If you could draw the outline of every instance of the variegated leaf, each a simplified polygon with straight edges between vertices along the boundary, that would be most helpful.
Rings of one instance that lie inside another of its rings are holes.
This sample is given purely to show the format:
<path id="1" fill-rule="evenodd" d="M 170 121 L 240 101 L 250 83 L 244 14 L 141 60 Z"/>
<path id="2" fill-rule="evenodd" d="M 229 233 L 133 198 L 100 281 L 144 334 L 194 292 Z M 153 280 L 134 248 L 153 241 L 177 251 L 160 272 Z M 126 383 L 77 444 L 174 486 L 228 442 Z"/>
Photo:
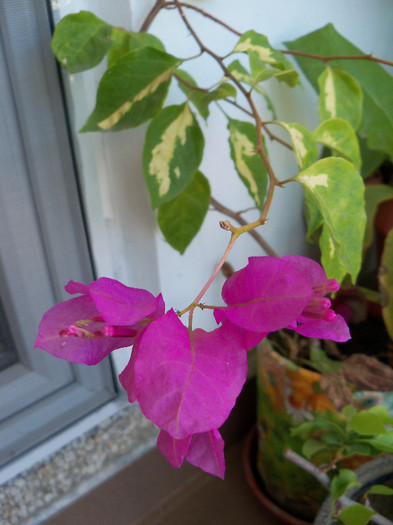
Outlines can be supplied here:
<path id="1" fill-rule="evenodd" d="M 359 136 L 365 139 L 364 143 L 368 148 L 382 152 L 387 156 L 391 156 L 393 149 L 393 79 L 390 73 L 380 64 L 370 61 L 366 62 L 359 60 L 335 60 L 330 63 L 337 69 L 344 70 L 356 78 L 362 88 L 363 94 L 363 114 L 361 123 L 358 129 Z M 363 51 L 358 48 L 336 31 L 335 27 L 331 23 L 292 42 L 286 42 L 286 46 L 292 50 L 317 54 L 322 56 L 343 55 L 363 55 Z M 296 60 L 311 83 L 317 89 L 317 80 L 325 67 L 323 63 L 300 56 L 295 56 Z"/>
<path id="2" fill-rule="evenodd" d="M 285 129 L 289 134 L 296 159 L 300 169 L 305 169 L 316 161 L 318 157 L 318 152 L 316 143 L 311 132 L 301 124 L 295 123 L 287 123 L 278 121 L 274 121 L 274 123 L 279 125 Z"/>
<path id="3" fill-rule="evenodd" d="M 93 13 L 86 11 L 68 15 L 61 20 L 57 26 L 54 33 L 51 45 L 53 51 L 58 61 L 71 73 L 77 73 L 91 68 L 100 63 L 110 48 L 112 44 L 111 36 L 112 26 L 97 17 Z"/>
<path id="4" fill-rule="evenodd" d="M 263 96 L 266 101 L 267 107 L 271 112 L 274 118 L 276 118 L 275 110 L 272 102 L 270 98 L 262 87 L 255 83 L 255 79 L 253 79 L 252 75 L 244 68 L 238 60 L 234 60 L 228 67 L 228 71 L 229 70 L 236 80 L 249 85 L 253 87 L 253 89 Z"/>
<path id="5" fill-rule="evenodd" d="M 234 53 L 241 52 L 249 54 L 252 53 L 256 55 L 260 61 L 267 63 L 271 66 L 282 70 L 293 69 L 292 65 L 286 58 L 284 54 L 274 48 L 270 45 L 266 36 L 256 32 L 253 29 L 244 33 L 240 38 L 233 51 Z"/>
<path id="6" fill-rule="evenodd" d="M 143 154 L 143 167 L 146 183 L 149 190 L 153 208 L 171 200 L 187 187 L 197 170 L 202 159 L 204 140 L 199 124 L 190 109 L 188 103 L 182 105 L 166 107 L 151 122 L 147 131 Z"/>
<path id="7" fill-rule="evenodd" d="M 158 211 L 158 224 L 166 240 L 171 246 L 182 254 L 186 249 L 198 232 L 203 222 L 209 207 L 210 199 L 210 189 L 209 182 L 199 170 L 194 176 L 190 184 L 178 195 L 170 201 L 161 205 Z"/>
<path id="8" fill-rule="evenodd" d="M 267 186 L 267 173 L 266 168 L 260 156 L 255 152 L 257 135 L 255 126 L 248 122 L 229 119 L 228 126 L 230 133 L 229 140 L 231 155 L 240 178 L 247 188 L 257 207 L 262 208 L 266 196 Z"/>
<path id="9" fill-rule="evenodd" d="M 321 120 L 325 120 L 337 117 L 348 121 L 355 131 L 361 122 L 363 101 L 363 91 L 358 81 L 351 75 L 347 72 L 329 67 L 327 67 L 324 71 L 318 78 L 318 83 L 320 92 L 319 101 L 319 113 Z"/>
<path id="10" fill-rule="evenodd" d="M 313 202 L 312 206 L 316 205 L 323 218 L 322 231 L 319 241 L 322 254 L 322 264 L 328 276 L 341 281 L 349 273 L 355 283 L 360 267 L 363 241 L 366 219 L 364 208 L 364 185 L 360 175 L 352 163 L 338 157 L 331 157 L 320 160 L 307 168 L 293 178 L 301 183 L 305 191 L 306 203 Z"/>
<path id="11" fill-rule="evenodd" d="M 104 131 L 109 130 L 116 131 L 137 126 L 153 117 L 162 106 L 166 96 L 172 74 L 181 61 L 173 56 L 150 47 L 144 47 L 128 53 L 116 62 L 113 67 L 106 71 L 98 87 L 96 106 L 81 131 Z"/>
<path id="12" fill-rule="evenodd" d="M 332 118 L 321 123 L 313 134 L 315 140 L 332 150 L 334 154 L 341 156 L 352 162 L 359 171 L 361 167 L 361 158 L 358 140 L 355 132 L 351 126 L 346 120 L 339 118 Z"/>

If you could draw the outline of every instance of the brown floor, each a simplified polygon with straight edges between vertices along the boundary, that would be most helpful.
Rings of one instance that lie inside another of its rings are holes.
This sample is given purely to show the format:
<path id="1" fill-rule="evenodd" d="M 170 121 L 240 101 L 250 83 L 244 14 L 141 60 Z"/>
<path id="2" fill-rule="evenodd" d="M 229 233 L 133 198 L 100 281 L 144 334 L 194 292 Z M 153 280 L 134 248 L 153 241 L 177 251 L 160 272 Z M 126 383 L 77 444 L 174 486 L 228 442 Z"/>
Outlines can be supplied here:
<path id="1" fill-rule="evenodd" d="M 266 512 L 260 505 L 246 483 L 242 467 L 243 442 L 238 442 L 226 451 L 227 468 L 225 481 L 205 474 L 191 466 L 185 465 L 179 470 L 173 469 L 156 450 L 144 456 L 104 483 L 75 503 L 47 521 L 44 525 L 206 525 L 280 525 L 284 523 Z"/>
<path id="2" fill-rule="evenodd" d="M 221 430 L 226 443 L 226 473 L 224 481 L 213 476 L 208 475 L 186 463 L 179 469 L 172 468 L 162 455 L 155 449 L 143 456 L 111 478 L 47 521 L 43 525 L 281 525 L 285 523 L 272 516 L 262 507 L 247 484 L 243 470 L 242 459 L 245 437 L 255 421 L 255 379 L 247 382 L 230 417 Z"/>

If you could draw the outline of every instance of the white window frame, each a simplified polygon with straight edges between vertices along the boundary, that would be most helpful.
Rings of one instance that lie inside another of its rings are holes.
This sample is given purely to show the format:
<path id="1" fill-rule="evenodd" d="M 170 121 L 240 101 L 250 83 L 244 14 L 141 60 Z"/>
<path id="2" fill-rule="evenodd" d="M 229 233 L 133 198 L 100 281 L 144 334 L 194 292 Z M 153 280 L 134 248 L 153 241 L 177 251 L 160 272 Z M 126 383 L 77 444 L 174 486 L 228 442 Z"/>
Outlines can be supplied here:
<path id="1" fill-rule="evenodd" d="M 42 0 L 32 2 L 15 0 L 0 3 L 1 36 L 0 59 L 1 118 L 0 141 L 0 238 L 1 242 L 0 265 L 0 291 L 20 361 L 0 372 L 0 467 L 116 396 L 116 388 L 109 360 L 96 367 L 69 364 L 33 347 L 39 322 L 44 312 L 56 303 L 68 297 L 62 286 L 71 279 L 88 282 L 94 279 L 93 269 L 81 207 L 79 191 L 58 70 L 50 49 L 51 29 L 46 2 Z"/>

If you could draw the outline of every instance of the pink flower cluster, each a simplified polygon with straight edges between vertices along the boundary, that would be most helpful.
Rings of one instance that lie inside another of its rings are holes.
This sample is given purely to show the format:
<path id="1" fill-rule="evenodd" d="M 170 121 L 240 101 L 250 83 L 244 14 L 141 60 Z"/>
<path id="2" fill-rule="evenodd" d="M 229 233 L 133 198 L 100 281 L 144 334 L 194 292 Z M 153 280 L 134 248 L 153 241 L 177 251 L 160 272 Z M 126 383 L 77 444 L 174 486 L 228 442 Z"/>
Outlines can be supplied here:
<path id="1" fill-rule="evenodd" d="M 285 328 L 293 330 L 305 336 L 344 341 L 350 337 L 348 328 L 343 318 L 330 309 L 330 301 L 325 295 L 338 289 L 338 282 L 327 277 L 319 264 L 307 258 L 299 256 L 250 258 L 247 266 L 230 277 L 223 287 L 222 296 L 226 305 L 213 311 L 219 327 L 210 332 L 198 328 L 190 332 L 172 308 L 167 313 L 161 295 L 155 297 L 146 290 L 128 287 L 113 279 L 101 278 L 87 285 L 70 281 L 65 288 L 68 293 L 81 295 L 56 305 L 43 316 L 35 346 L 68 361 L 90 365 L 97 364 L 115 349 L 133 346 L 130 361 L 120 375 L 120 381 L 127 392 L 130 402 L 138 401 L 144 415 L 161 429 L 157 443 L 159 449 L 174 467 L 180 467 L 184 459 L 205 471 L 223 478 L 225 469 L 224 443 L 218 429 L 228 417 L 243 386 L 247 373 L 247 352 L 271 332 Z"/>

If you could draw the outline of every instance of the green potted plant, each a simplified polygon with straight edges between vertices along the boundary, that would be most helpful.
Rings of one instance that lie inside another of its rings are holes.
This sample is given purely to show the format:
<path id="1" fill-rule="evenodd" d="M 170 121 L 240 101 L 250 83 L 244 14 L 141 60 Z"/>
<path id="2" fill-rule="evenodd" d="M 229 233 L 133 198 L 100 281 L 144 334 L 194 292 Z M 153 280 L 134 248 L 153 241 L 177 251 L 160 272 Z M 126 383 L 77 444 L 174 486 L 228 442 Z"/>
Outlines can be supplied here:
<path id="1" fill-rule="evenodd" d="M 247 351 L 272 333 L 287 329 L 300 336 L 345 341 L 350 337 L 345 319 L 333 311 L 327 294 L 336 292 L 343 281 L 355 282 L 360 269 L 366 220 L 363 179 L 359 172 L 363 158 L 364 174 L 391 153 L 392 141 L 378 142 L 375 153 L 375 119 L 362 119 L 365 92 L 369 98 L 375 83 L 388 91 L 393 79 L 378 64 L 381 60 L 358 51 L 330 25 L 312 34 L 310 45 L 327 40 L 340 50 L 321 49 L 319 55 L 303 49 L 303 39 L 287 44 L 288 51 L 273 49 L 266 36 L 251 30 L 242 34 L 195 5 L 157 0 L 138 34 L 112 25 L 85 11 L 64 17 L 54 32 L 52 48 L 60 64 L 71 73 L 78 73 L 107 60 L 107 68 L 98 86 L 96 106 L 83 127 L 82 132 L 120 131 L 149 122 L 142 156 L 145 180 L 160 229 L 168 243 L 182 253 L 196 236 L 210 205 L 229 216 L 219 224 L 229 238 L 228 246 L 205 285 L 185 309 L 166 311 L 163 297 L 103 277 L 87 285 L 70 281 L 65 290 L 78 296 L 57 305 L 44 315 L 35 345 L 60 358 L 93 366 L 117 348 L 133 346 L 131 359 L 119 378 L 131 402 L 138 401 L 144 414 L 161 429 L 157 445 L 172 464 L 178 468 L 185 459 L 210 473 L 224 477 L 224 444 L 218 430 L 228 416 L 245 381 L 247 370 Z M 201 123 L 208 118 L 211 104 L 219 104 L 227 120 L 230 154 L 236 171 L 255 207 L 255 219 L 247 223 L 242 212 L 230 210 L 211 195 L 209 181 L 199 169 L 205 144 Z M 318 235 L 322 265 L 302 256 L 278 256 L 255 229 L 266 224 L 276 192 L 297 182 L 304 188 L 309 239 Z M 291 90 L 299 83 L 299 75 L 287 54 L 313 62 L 321 93 L 319 101 L 321 124 L 312 132 L 300 124 L 278 120 L 263 83 L 281 82 Z M 207 56 L 216 63 L 220 72 L 209 87 L 200 86 L 185 69 L 190 58 L 182 59 L 166 52 L 163 42 L 147 31 L 153 19 L 167 7 L 176 10 L 199 49 L 199 56 Z M 250 257 L 248 265 L 228 278 L 222 290 L 224 305 L 204 305 L 203 297 L 223 267 L 238 237 L 250 232 L 268 256 Z M 187 10 L 195 11 L 233 34 L 233 45 L 223 58 L 205 44 L 187 16 Z M 293 152 L 300 170 L 294 177 L 279 179 L 268 154 L 267 140 L 275 141 Z M 194 328 L 193 319 L 196 308 L 213 311 L 218 328 L 210 332 Z M 367 83 L 345 69 L 352 63 L 373 68 L 374 84 L 367 71 Z M 170 83 L 177 83 L 182 94 L 176 105 L 165 105 Z M 265 99 L 270 120 L 262 118 L 256 98 Z M 319 159 L 317 144 L 325 146 L 331 153 Z M 360 149 L 355 129 L 368 141 Z M 387 115 L 391 108 L 385 104 L 379 110 Z M 286 132 L 286 139 L 275 130 Z"/>
<path id="2" fill-rule="evenodd" d="M 393 450 L 392 428 L 393 420 L 386 408 L 379 405 L 359 411 L 354 405 L 346 405 L 340 413 L 327 412 L 317 415 L 313 421 L 306 422 L 293 429 L 292 433 L 301 436 L 303 440 L 302 456 L 289 449 L 285 451 L 285 456 L 292 462 L 311 474 L 330 494 L 314 521 L 315 525 L 330 523 L 335 523 L 337 519 L 346 525 L 362 525 L 370 521 L 385 525 L 392 523 L 391 499 L 385 496 L 392 496 L 393 463 L 391 454 Z M 354 456 L 359 454 L 374 458 L 356 469 L 348 467 L 348 463 Z"/>

